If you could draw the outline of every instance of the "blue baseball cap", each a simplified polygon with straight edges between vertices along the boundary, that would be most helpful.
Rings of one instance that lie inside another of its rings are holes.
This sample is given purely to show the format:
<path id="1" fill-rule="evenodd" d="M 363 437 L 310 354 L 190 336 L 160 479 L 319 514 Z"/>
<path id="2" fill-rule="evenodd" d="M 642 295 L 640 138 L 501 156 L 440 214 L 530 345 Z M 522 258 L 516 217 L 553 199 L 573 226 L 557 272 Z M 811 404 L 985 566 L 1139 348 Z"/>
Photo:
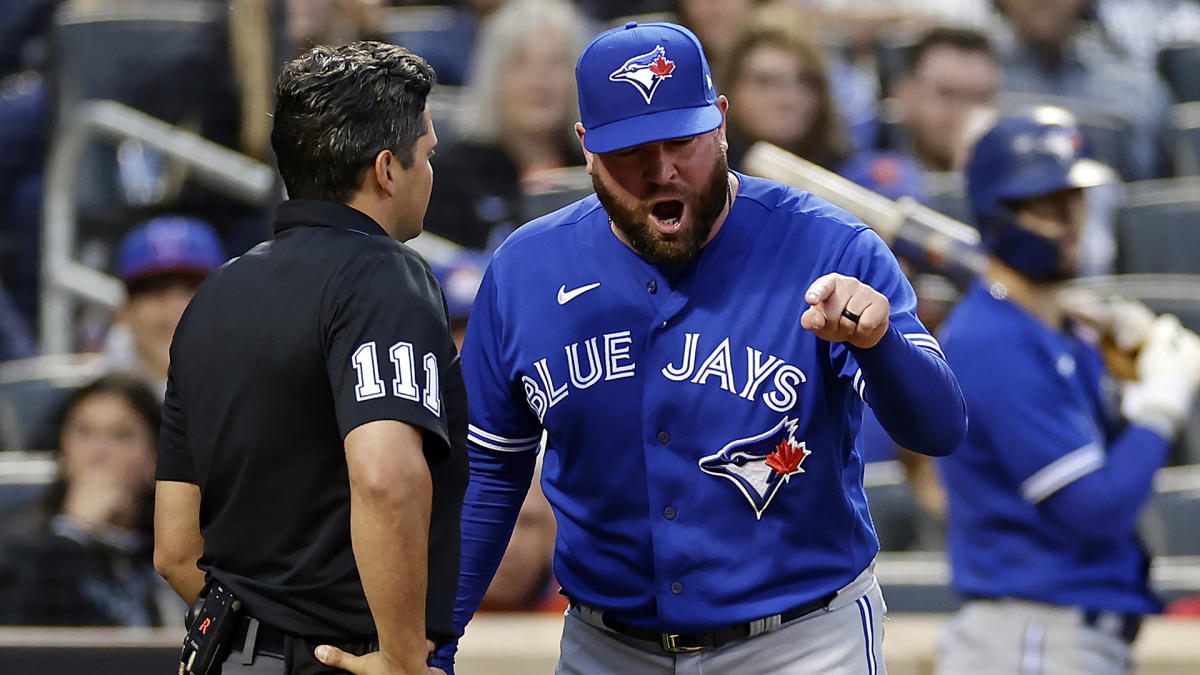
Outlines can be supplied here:
<path id="1" fill-rule="evenodd" d="M 465 249 L 446 264 L 431 264 L 431 269 L 443 289 L 451 319 L 460 319 L 469 317 L 477 293 L 490 257 L 487 253 Z"/>
<path id="2" fill-rule="evenodd" d="M 163 216 L 148 221 L 134 228 L 122 239 L 117 256 L 116 275 L 128 285 L 153 277 L 168 274 L 191 274 L 205 276 L 225 262 L 226 256 L 218 236 L 212 226 L 202 220 L 181 216 Z"/>
<path id="3" fill-rule="evenodd" d="M 582 52 L 575 68 L 581 121 L 585 129 L 584 147 L 592 153 L 606 153 L 646 143 L 707 133 L 719 127 L 723 119 L 712 80 L 710 68 L 698 38 L 687 28 L 671 23 L 631 23 L 599 34 Z"/>

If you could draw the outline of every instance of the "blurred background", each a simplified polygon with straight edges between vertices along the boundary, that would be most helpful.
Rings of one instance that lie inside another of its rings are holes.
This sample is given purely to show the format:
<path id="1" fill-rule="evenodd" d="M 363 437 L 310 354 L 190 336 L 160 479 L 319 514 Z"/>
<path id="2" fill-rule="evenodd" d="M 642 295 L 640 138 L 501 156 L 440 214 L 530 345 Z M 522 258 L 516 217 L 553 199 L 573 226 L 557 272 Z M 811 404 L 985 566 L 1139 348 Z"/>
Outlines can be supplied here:
<path id="1" fill-rule="evenodd" d="M 150 566 L 146 500 L 151 493 L 157 411 L 145 402 L 162 399 L 171 334 L 188 300 L 208 271 L 269 237 L 271 211 L 284 196 L 269 149 L 273 78 L 282 64 L 307 47 L 371 38 L 407 46 L 433 64 L 440 80 L 429 102 L 440 140 L 425 235 L 414 241 L 444 284 L 457 328 L 462 330 L 489 253 L 522 223 L 592 192 L 572 126 L 577 119 L 573 70 L 577 54 L 595 32 L 630 21 L 674 20 L 689 26 L 704 42 L 720 92 L 729 97 L 730 165 L 737 171 L 748 146 L 763 139 L 892 198 L 907 196 L 959 220 L 970 218 L 960 171 L 974 113 L 982 106 L 1014 111 L 1037 103 L 1063 106 L 1078 118 L 1089 154 L 1113 168 L 1119 180 L 1087 191 L 1091 215 L 1083 238 L 1085 287 L 1136 298 L 1200 331 L 1200 0 L 467 0 L 417 3 L 382 0 L 3 0 L 0 4 L 0 625 L 118 627 L 117 632 L 0 628 L 0 671 L 76 672 L 70 659 L 103 652 L 118 673 L 170 667 L 181 632 L 147 630 L 182 625 L 181 611 Z M 883 549 L 877 570 L 891 613 L 890 670 L 928 673 L 936 626 L 962 602 L 949 587 L 941 533 L 946 505 L 931 460 L 901 450 L 868 420 L 863 433 L 869 497 Z M 1200 561 L 1200 414 L 1195 415 L 1160 475 L 1141 524 L 1157 590 L 1172 605 L 1137 644 L 1141 672 L 1200 672 L 1200 646 L 1163 638 L 1184 627 L 1200 634 Z M 536 486 L 526 502 L 509 555 L 484 605 L 490 613 L 463 642 L 462 672 L 551 672 L 563 606 L 551 573 L 554 520 Z M 959 287 L 929 260 L 905 261 L 931 332 L 958 298 Z"/>

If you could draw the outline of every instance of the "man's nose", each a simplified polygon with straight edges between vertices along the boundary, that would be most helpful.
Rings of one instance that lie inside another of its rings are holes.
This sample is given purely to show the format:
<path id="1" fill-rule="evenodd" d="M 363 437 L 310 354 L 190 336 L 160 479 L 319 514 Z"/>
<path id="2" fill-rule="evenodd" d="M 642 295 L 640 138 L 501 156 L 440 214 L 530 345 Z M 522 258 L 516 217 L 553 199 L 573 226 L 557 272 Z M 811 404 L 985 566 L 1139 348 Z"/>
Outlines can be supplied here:
<path id="1" fill-rule="evenodd" d="M 645 158 L 644 174 L 647 181 L 655 185 L 668 185 L 677 174 L 677 168 L 675 155 L 662 146 L 659 146 L 648 152 Z"/>

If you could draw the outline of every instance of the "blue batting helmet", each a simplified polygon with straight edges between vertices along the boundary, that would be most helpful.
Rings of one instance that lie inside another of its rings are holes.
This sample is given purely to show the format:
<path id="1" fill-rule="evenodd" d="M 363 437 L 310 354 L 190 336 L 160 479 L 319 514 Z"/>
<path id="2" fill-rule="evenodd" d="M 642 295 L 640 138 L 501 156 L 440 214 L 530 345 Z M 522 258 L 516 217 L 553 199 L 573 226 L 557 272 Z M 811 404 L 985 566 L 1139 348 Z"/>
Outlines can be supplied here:
<path id="1" fill-rule="evenodd" d="M 1112 171 L 1107 166 L 1084 156 L 1085 142 L 1073 116 L 1062 108 L 1043 106 L 1026 112 L 999 118 L 975 145 L 966 167 L 967 190 L 974 217 L 974 224 L 980 231 L 983 244 L 991 253 L 1015 269 L 1035 278 L 1047 278 L 1058 268 L 1059 245 L 1018 226 L 1011 204 L 1015 200 L 1034 198 L 1067 189 L 1091 187 L 1112 181 Z"/>

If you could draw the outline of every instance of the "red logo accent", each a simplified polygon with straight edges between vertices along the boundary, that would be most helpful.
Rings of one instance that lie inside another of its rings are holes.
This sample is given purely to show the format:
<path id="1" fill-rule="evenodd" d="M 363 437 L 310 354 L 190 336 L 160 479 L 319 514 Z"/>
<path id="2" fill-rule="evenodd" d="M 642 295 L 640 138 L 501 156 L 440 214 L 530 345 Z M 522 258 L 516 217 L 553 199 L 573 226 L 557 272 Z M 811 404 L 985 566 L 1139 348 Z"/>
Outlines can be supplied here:
<path id="1" fill-rule="evenodd" d="M 649 68 L 654 75 L 662 77 L 670 76 L 675 67 L 675 65 L 673 61 L 666 60 L 661 54 L 654 62 L 652 62 Z"/>
<path id="2" fill-rule="evenodd" d="M 199 631 L 203 634 L 207 634 L 207 631 L 211 624 L 211 618 L 205 618 L 199 627 Z"/>
<path id="3" fill-rule="evenodd" d="M 795 472 L 808 453 L 800 446 L 791 444 L 785 438 L 776 447 L 774 452 L 766 456 L 765 463 L 776 471 L 776 475 L 785 475 Z"/>

